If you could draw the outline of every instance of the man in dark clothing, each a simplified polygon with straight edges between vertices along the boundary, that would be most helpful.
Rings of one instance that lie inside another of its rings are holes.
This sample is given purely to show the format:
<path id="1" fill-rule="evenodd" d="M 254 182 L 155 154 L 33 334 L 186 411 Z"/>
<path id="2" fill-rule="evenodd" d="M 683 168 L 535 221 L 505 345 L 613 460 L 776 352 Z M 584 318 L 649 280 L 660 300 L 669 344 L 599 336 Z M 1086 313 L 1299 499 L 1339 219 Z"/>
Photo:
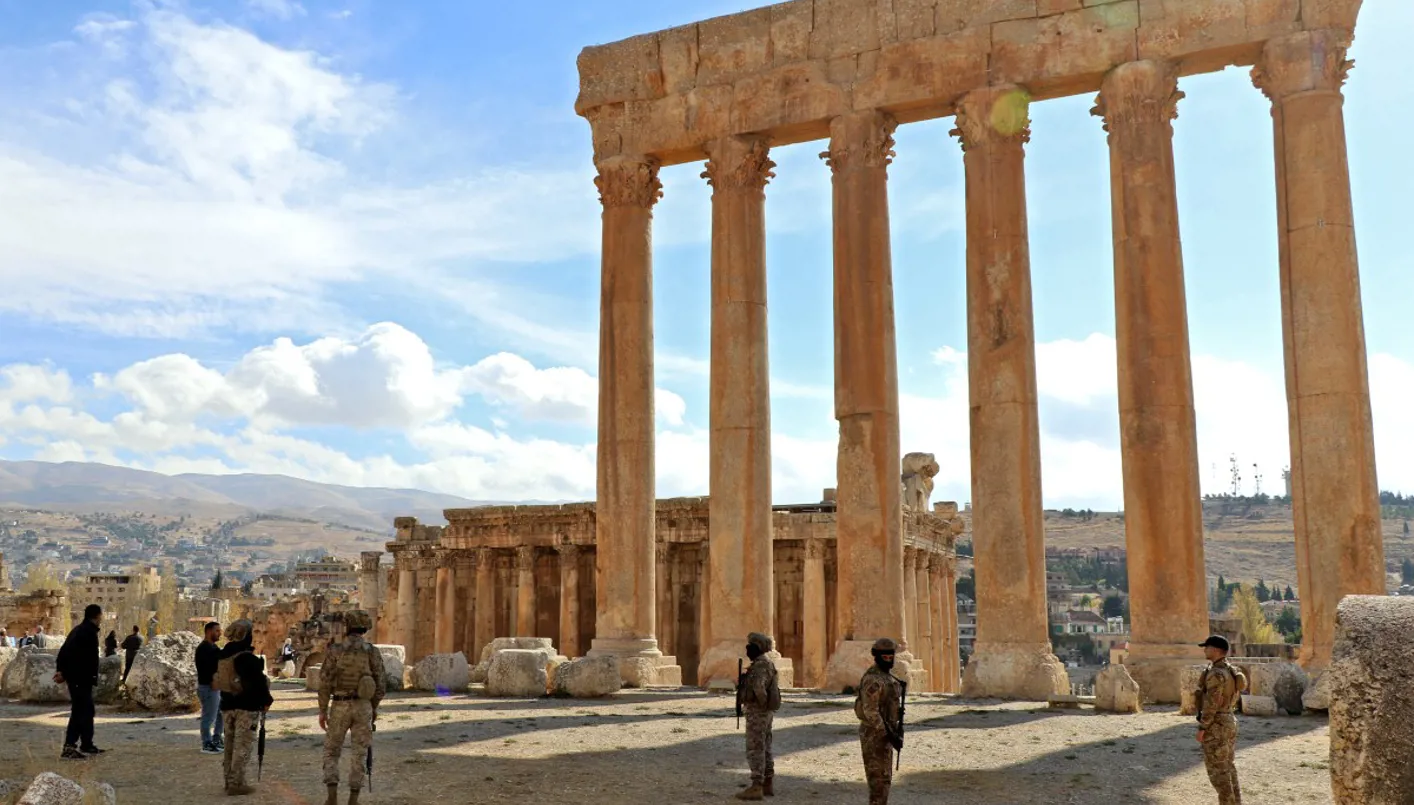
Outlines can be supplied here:
<path id="1" fill-rule="evenodd" d="M 252 652 L 252 623 L 244 619 L 232 623 L 227 630 L 229 640 L 219 653 L 218 662 L 231 658 L 240 689 L 239 693 L 220 692 L 224 732 L 231 742 L 225 745 L 223 763 L 227 795 L 247 795 L 255 790 L 247 784 L 247 770 L 255 748 L 261 713 L 267 710 L 273 702 L 265 672 L 263 660 Z"/>
<path id="2" fill-rule="evenodd" d="M 125 639 L 121 645 L 125 652 L 125 663 L 123 677 L 125 683 L 138 651 L 142 648 L 143 640 L 138 626 L 134 625 L 131 634 Z"/>
<path id="3" fill-rule="evenodd" d="M 84 620 L 70 631 L 56 658 L 55 682 L 67 685 L 71 703 L 71 713 L 67 727 L 65 741 L 61 757 L 65 759 L 83 759 L 87 756 L 103 753 L 93 743 L 95 709 L 93 696 L 99 673 L 99 632 L 102 620 L 102 610 L 97 604 L 89 604 L 84 611 Z"/>
<path id="4" fill-rule="evenodd" d="M 216 644 L 221 636 L 221 625 L 213 620 L 204 625 L 204 640 L 196 647 L 195 658 L 198 686 L 198 698 L 201 706 L 200 729 L 203 753 L 220 753 L 223 747 L 223 720 L 220 715 L 220 695 L 213 685 L 221 653 Z"/>
<path id="5" fill-rule="evenodd" d="M 104 658 L 116 655 L 118 647 L 118 642 L 115 631 L 110 630 L 109 634 L 105 637 L 103 645 L 103 654 Z"/>

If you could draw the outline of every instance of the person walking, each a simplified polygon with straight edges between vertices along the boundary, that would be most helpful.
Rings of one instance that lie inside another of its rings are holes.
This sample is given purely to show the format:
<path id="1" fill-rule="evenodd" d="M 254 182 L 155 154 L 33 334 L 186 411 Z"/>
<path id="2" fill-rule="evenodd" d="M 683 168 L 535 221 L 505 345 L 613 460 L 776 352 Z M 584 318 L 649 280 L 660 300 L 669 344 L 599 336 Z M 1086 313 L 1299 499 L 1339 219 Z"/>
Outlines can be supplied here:
<path id="1" fill-rule="evenodd" d="M 131 634 L 125 638 L 121 645 L 125 652 L 125 662 L 122 680 L 125 683 L 136 656 L 143 644 L 143 640 L 138 626 L 134 624 Z"/>
<path id="2" fill-rule="evenodd" d="M 898 722 L 902 696 L 902 685 L 891 673 L 894 664 L 897 645 L 891 638 L 881 638 L 874 643 L 871 649 L 875 664 L 868 669 L 862 677 L 857 690 L 855 713 L 860 722 L 859 733 L 869 794 L 869 805 L 887 805 L 892 781 L 893 752 L 902 749 L 902 737 L 898 732 Z"/>
<path id="3" fill-rule="evenodd" d="M 386 693 L 386 673 L 381 653 L 363 637 L 372 626 L 372 619 L 366 611 L 356 610 L 345 615 L 346 639 L 327 649 L 320 673 L 319 700 L 319 725 L 326 733 L 323 761 L 323 772 L 327 793 L 326 805 L 337 805 L 339 780 L 338 765 L 346 734 L 351 734 L 353 744 L 350 765 L 348 805 L 357 805 L 365 776 L 364 761 L 372 741 L 372 732 L 379 704 Z"/>
<path id="4" fill-rule="evenodd" d="M 118 648 L 118 643 L 115 631 L 111 629 L 103 642 L 103 657 L 108 657 L 115 656 Z"/>
<path id="5" fill-rule="evenodd" d="M 221 636 L 221 625 L 213 620 L 204 625 L 203 639 L 197 646 L 194 659 L 197 673 L 198 697 L 201 709 L 200 730 L 203 754 L 220 754 L 224 748 L 223 733 L 223 719 L 220 712 L 221 699 L 219 691 L 213 687 L 221 652 L 217 644 Z"/>
<path id="6" fill-rule="evenodd" d="M 247 781 L 248 768 L 254 752 L 261 716 L 273 702 L 262 659 L 253 653 L 251 620 L 241 619 L 232 623 L 226 630 L 228 641 L 220 650 L 214 683 L 219 692 L 224 734 L 228 741 L 224 747 L 223 768 L 226 794 L 235 796 L 252 794 L 255 790 Z"/>
<path id="7" fill-rule="evenodd" d="M 70 631 L 56 657 L 54 680 L 57 684 L 66 684 L 70 698 L 71 708 L 61 759 L 81 759 L 104 752 L 94 744 L 94 722 L 95 718 L 94 689 L 97 685 L 99 672 L 99 633 L 103 617 L 100 605 L 90 604 L 84 609 L 84 620 Z"/>
<path id="8" fill-rule="evenodd" d="M 738 800 L 760 800 L 765 796 L 773 796 L 774 764 L 772 749 L 772 730 L 774 713 L 782 706 L 777 668 L 766 655 L 773 649 L 770 636 L 752 632 L 747 639 L 746 654 L 752 662 L 741 683 L 741 701 L 746 720 L 746 753 L 751 776 L 750 786 L 736 795 Z"/>
<path id="9" fill-rule="evenodd" d="M 1242 692 L 1248 687 L 1245 675 L 1226 661 L 1230 647 L 1226 638 L 1214 634 L 1200 644 L 1210 665 L 1202 672 L 1197 693 L 1199 730 L 1196 738 L 1202 747 L 1205 766 L 1211 783 L 1218 794 L 1219 805 L 1241 805 L 1241 795 L 1235 763 L 1235 748 L 1238 731 L 1234 713 Z"/>
<path id="10" fill-rule="evenodd" d="M 9 636 L 6 628 L 0 626 L 0 647 L 13 647 L 13 641 Z"/>

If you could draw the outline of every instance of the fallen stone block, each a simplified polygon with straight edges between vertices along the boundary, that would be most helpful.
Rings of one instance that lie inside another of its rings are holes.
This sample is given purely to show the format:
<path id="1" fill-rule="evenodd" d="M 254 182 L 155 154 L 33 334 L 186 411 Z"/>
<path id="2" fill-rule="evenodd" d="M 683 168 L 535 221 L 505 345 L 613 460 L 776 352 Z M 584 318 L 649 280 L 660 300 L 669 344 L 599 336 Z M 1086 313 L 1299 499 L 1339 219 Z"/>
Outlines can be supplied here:
<path id="1" fill-rule="evenodd" d="M 576 659 L 560 665 L 557 669 L 553 685 L 555 696 L 573 698 L 596 698 L 616 693 L 623 685 L 619 670 L 619 658 L 612 656 L 599 656 Z"/>
<path id="2" fill-rule="evenodd" d="M 125 659 L 122 654 L 118 654 L 100 659 L 98 684 L 95 690 L 94 697 L 95 703 L 107 705 L 117 703 L 121 698 L 122 673 Z"/>
<path id="3" fill-rule="evenodd" d="M 620 659 L 620 672 L 625 687 L 634 688 L 643 688 L 656 684 L 658 663 L 655 659 L 644 657 L 629 657 Z"/>
<path id="4" fill-rule="evenodd" d="M 18 805 L 84 805 L 85 790 L 77 783 L 52 772 L 43 772 L 34 778 L 18 801 Z"/>
<path id="5" fill-rule="evenodd" d="M 14 659 L 16 659 L 19 653 L 19 649 L 12 647 L 0 647 L 0 679 L 3 679 L 4 673 L 7 668 Z"/>
<path id="6" fill-rule="evenodd" d="M 1309 684 L 1302 697 L 1303 707 L 1305 711 L 1320 712 L 1327 712 L 1331 706 L 1331 698 L 1329 672 L 1318 673 Z"/>
<path id="7" fill-rule="evenodd" d="M 1305 671 L 1295 664 L 1286 663 L 1281 665 L 1276 680 L 1272 686 L 1272 694 L 1280 708 L 1290 715 L 1300 715 L 1304 709 L 1303 697 L 1309 684 L 1309 679 Z"/>
<path id="8" fill-rule="evenodd" d="M 543 650 L 506 649 L 497 652 L 491 661 L 488 671 L 486 686 L 487 695 L 496 697 L 517 698 L 537 698 L 546 694 L 548 682 L 547 666 L 549 659 Z"/>
<path id="9" fill-rule="evenodd" d="M 1243 694 L 1241 698 L 1241 710 L 1244 715 L 1259 717 L 1273 717 L 1277 715 L 1278 711 L 1276 699 L 1270 696 Z"/>
<path id="10" fill-rule="evenodd" d="M 1198 688 L 1202 674 L 1206 667 L 1205 665 L 1193 665 L 1184 667 L 1180 673 L 1180 714 L 1189 716 L 1196 715 L 1198 704 L 1195 694 Z"/>
<path id="11" fill-rule="evenodd" d="M 386 688 L 388 692 L 401 691 L 406 687 L 405 672 L 406 660 L 405 648 L 400 645 L 387 645 L 379 644 L 374 646 L 382 657 L 384 664 Z"/>
<path id="12" fill-rule="evenodd" d="M 56 703 L 69 701 L 67 685 L 53 682 L 56 666 L 57 650 L 26 648 L 19 653 L 6 670 L 0 685 L 8 697 L 31 703 Z"/>
<path id="13" fill-rule="evenodd" d="M 1410 763 L 1410 747 L 1414 745 L 1414 687 L 1409 678 L 1414 665 L 1414 597 L 1348 596 L 1338 606 L 1332 663 L 1316 684 L 1329 692 L 1331 782 L 1335 805 L 1406 805 L 1414 801 L 1414 767 Z"/>
<path id="14" fill-rule="evenodd" d="M 195 650 L 202 639 L 190 632 L 175 632 L 155 637 L 146 642 L 138 652 L 127 678 L 126 687 L 129 700 L 145 709 L 163 712 L 191 711 L 197 708 L 197 680 L 194 662 Z"/>
<path id="15" fill-rule="evenodd" d="M 1141 713 L 1141 693 L 1140 686 L 1133 678 L 1125 666 L 1116 664 L 1105 668 L 1096 675 L 1094 685 L 1096 710 L 1119 713 Z"/>
<path id="16" fill-rule="evenodd" d="M 463 653 L 459 652 L 452 654 L 435 654 L 425 657 L 414 665 L 410 675 L 411 687 L 415 690 L 445 694 L 465 692 L 470 684 L 470 667 Z"/>

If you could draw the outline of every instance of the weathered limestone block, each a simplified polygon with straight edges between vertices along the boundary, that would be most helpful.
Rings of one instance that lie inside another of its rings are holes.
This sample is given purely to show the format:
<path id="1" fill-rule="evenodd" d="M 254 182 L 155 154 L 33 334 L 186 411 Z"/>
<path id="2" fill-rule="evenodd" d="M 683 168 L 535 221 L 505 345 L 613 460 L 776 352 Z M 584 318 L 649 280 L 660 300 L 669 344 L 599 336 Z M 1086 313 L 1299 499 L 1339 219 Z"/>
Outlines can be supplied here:
<path id="1" fill-rule="evenodd" d="M 9 805 L 17 800 L 22 794 L 26 786 L 24 782 L 20 780 L 8 779 L 0 779 L 0 804 Z"/>
<path id="2" fill-rule="evenodd" d="M 1414 801 L 1414 768 L 1410 764 L 1410 747 L 1414 745 L 1414 687 L 1409 678 L 1414 664 L 1414 597 L 1347 596 L 1337 608 L 1335 641 L 1331 665 L 1316 685 L 1326 684 L 1329 691 L 1330 733 L 1330 762 L 1333 794 L 1336 805 L 1405 805 Z"/>
<path id="3" fill-rule="evenodd" d="M 322 664 L 314 664 L 306 667 L 305 672 L 305 691 L 316 692 L 320 689 L 320 683 L 322 668 Z"/>
<path id="4" fill-rule="evenodd" d="M 100 659 L 98 684 L 95 691 L 95 704 L 113 704 L 118 702 L 121 697 L 122 674 L 124 663 L 124 657 L 121 653 Z"/>
<path id="5" fill-rule="evenodd" d="M 1291 663 L 1280 664 L 1280 670 L 1272 688 L 1272 694 L 1278 704 L 1288 715 L 1300 715 L 1304 708 L 1303 697 L 1309 684 L 1309 679 L 1305 671 L 1295 664 Z"/>
<path id="6" fill-rule="evenodd" d="M 1202 674 L 1206 666 L 1202 665 L 1192 665 L 1184 668 L 1180 675 L 1180 715 L 1196 715 L 1198 704 L 1195 694 Z"/>
<path id="7" fill-rule="evenodd" d="M 778 686 L 782 689 L 793 688 L 795 679 L 793 660 L 789 657 L 784 656 L 775 650 L 766 654 L 777 670 Z M 925 689 L 927 685 L 915 689 L 920 691 Z"/>
<path id="8" fill-rule="evenodd" d="M 488 669 L 486 691 L 488 696 L 514 698 L 528 698 L 545 696 L 549 679 L 546 670 L 549 658 L 544 651 L 527 649 L 507 649 L 495 653 Z"/>
<path id="9" fill-rule="evenodd" d="M 632 688 L 644 688 L 656 684 L 658 664 L 654 659 L 643 657 L 629 657 L 620 659 L 619 665 L 624 686 Z"/>
<path id="10" fill-rule="evenodd" d="M 1095 710 L 1120 713 L 1141 713 L 1141 693 L 1140 686 L 1133 678 L 1125 666 L 1116 664 L 1101 670 L 1094 679 Z"/>
<path id="11" fill-rule="evenodd" d="M 503 637 L 494 639 L 482 649 L 479 662 L 471 671 L 471 683 L 487 683 L 489 668 L 494 657 L 498 652 L 508 650 L 534 650 L 543 652 L 546 656 L 548 665 L 558 655 L 550 638 L 528 637 Z"/>
<path id="12" fill-rule="evenodd" d="M 18 801 L 19 805 L 84 805 L 85 790 L 79 784 L 52 772 L 42 772 L 30 783 L 24 794 Z"/>
<path id="13" fill-rule="evenodd" d="M 1052 695 L 1069 695 L 1071 688 L 1065 669 L 1056 659 L 1048 643 L 1033 645 L 1027 644 L 991 645 L 985 654 L 980 648 L 965 669 L 963 675 L 963 694 L 968 697 L 987 698 L 1000 696 L 1029 701 L 1047 701 Z"/>
<path id="14" fill-rule="evenodd" d="M 404 690 L 406 685 L 405 676 L 406 656 L 405 647 L 400 645 L 377 644 L 375 647 L 382 657 L 384 664 L 387 689 L 390 692 Z"/>
<path id="15" fill-rule="evenodd" d="M 3 679 L 4 673 L 8 666 L 19 654 L 19 649 L 12 647 L 0 647 L 0 679 Z"/>
<path id="16" fill-rule="evenodd" d="M 1254 695 L 1243 694 L 1241 698 L 1241 708 L 1244 715 L 1262 717 L 1273 717 L 1278 714 L 1276 699 L 1270 696 Z"/>
<path id="17" fill-rule="evenodd" d="M 144 644 L 137 654 L 127 679 L 126 686 L 129 700 L 146 709 L 157 711 L 188 711 L 197 708 L 197 680 L 194 662 L 195 650 L 202 639 L 190 632 L 176 632 L 155 637 Z"/>
<path id="18" fill-rule="evenodd" d="M 20 652 L 6 670 L 3 682 L 4 694 L 9 697 L 32 703 L 52 703 L 69 701 L 67 685 L 54 683 L 53 678 L 56 668 L 57 649 L 27 649 Z"/>
<path id="19" fill-rule="evenodd" d="M 620 675 L 618 658 L 611 656 L 598 656 L 573 660 L 560 665 L 557 669 L 553 683 L 554 695 L 571 698 L 597 698 L 615 693 L 622 687 L 623 681 Z"/>
<path id="20" fill-rule="evenodd" d="M 452 654 L 436 654 L 427 656 L 414 665 L 410 675 L 411 687 L 416 690 L 441 693 L 465 692 L 470 683 L 470 667 L 463 652 Z"/>
<path id="21" fill-rule="evenodd" d="M 1315 678 L 1311 680 L 1302 698 L 1304 710 L 1324 713 L 1330 709 L 1331 703 L 1330 679 L 1328 672 L 1318 672 Z"/>

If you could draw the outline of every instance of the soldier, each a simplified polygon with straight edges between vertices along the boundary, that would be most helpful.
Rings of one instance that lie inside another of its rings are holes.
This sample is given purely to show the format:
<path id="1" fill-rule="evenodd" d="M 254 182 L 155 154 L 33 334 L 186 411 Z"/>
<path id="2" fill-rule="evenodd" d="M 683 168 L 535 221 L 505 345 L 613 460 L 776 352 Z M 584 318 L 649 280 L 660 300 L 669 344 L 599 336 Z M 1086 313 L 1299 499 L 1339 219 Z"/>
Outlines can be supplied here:
<path id="1" fill-rule="evenodd" d="M 1200 727 L 1196 738 L 1203 748 L 1204 761 L 1210 781 L 1218 793 L 1220 805 L 1240 805 L 1241 795 L 1234 761 L 1237 726 L 1234 714 L 1241 692 L 1247 688 L 1246 675 L 1226 662 L 1230 644 L 1223 636 L 1213 635 L 1200 644 L 1210 664 L 1203 672 L 1195 696 L 1198 708 L 1197 717 Z"/>
<path id="2" fill-rule="evenodd" d="M 869 792 L 869 805 L 887 805 L 891 785 L 893 765 L 893 751 L 901 750 L 903 742 L 898 723 L 902 697 L 902 686 L 892 673 L 897 645 L 891 638 L 879 638 L 870 649 L 876 663 L 864 673 L 859 684 L 854 712 L 860 721 L 859 733 Z"/>
<path id="3" fill-rule="evenodd" d="M 319 700 L 319 724 L 326 732 L 323 765 L 324 781 L 327 787 L 327 805 L 337 805 L 339 777 L 338 764 L 346 733 L 351 733 L 353 746 L 351 759 L 349 805 L 357 805 L 365 774 L 364 761 L 372 740 L 372 727 L 377 715 L 377 708 L 386 693 L 386 679 L 383 659 L 377 649 L 363 638 L 372 625 L 368 612 L 358 610 L 346 614 L 344 620 L 348 634 L 345 641 L 332 645 L 327 651 L 320 671 Z"/>
<path id="4" fill-rule="evenodd" d="M 781 701 L 777 670 L 766 654 L 772 650 L 771 637 L 758 633 L 750 633 L 745 652 L 752 662 L 741 683 L 740 699 L 746 718 L 746 753 L 751 775 L 751 786 L 735 795 L 739 800 L 760 800 L 765 796 L 774 796 L 773 786 L 774 768 L 772 749 L 772 725 L 774 712 L 780 709 Z"/>

